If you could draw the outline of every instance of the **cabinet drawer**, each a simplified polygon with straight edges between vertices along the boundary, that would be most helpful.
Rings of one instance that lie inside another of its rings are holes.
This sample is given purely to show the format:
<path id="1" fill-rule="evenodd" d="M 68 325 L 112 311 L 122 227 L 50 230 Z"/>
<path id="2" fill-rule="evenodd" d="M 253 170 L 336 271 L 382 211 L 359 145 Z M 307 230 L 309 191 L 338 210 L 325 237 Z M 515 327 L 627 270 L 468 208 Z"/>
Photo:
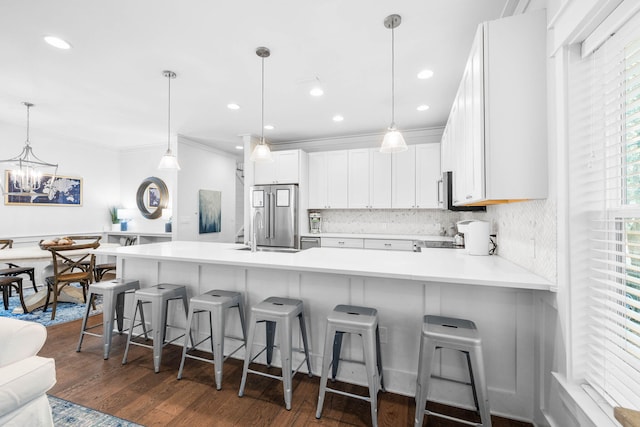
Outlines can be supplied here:
<path id="1" fill-rule="evenodd" d="M 351 248 L 364 248 L 364 239 L 358 238 L 334 238 L 322 237 L 321 242 L 321 247 L 330 247 Z"/>
<path id="2" fill-rule="evenodd" d="M 364 249 L 394 250 L 403 251 L 413 251 L 413 240 L 402 240 L 380 239 L 365 239 L 364 244 Z"/>

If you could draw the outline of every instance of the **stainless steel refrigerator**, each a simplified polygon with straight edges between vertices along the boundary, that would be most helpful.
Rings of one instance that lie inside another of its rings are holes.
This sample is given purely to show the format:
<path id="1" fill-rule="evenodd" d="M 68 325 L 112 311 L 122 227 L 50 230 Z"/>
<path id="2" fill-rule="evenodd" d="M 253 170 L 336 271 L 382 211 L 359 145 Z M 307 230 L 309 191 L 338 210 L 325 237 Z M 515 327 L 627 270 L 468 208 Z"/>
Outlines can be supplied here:
<path id="1" fill-rule="evenodd" d="M 256 238 L 257 247 L 274 247 L 299 249 L 298 228 L 298 185 L 259 185 L 251 187 L 250 197 L 251 211 L 251 232 L 250 241 Z"/>

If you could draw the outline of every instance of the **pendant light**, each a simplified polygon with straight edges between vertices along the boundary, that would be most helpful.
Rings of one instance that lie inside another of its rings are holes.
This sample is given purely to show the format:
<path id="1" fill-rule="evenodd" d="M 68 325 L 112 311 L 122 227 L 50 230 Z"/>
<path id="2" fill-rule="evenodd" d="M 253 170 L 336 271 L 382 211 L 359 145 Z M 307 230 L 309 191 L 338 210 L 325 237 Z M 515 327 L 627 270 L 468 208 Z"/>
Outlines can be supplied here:
<path id="1" fill-rule="evenodd" d="M 176 78 L 176 73 L 168 70 L 163 71 L 164 78 L 165 76 L 168 81 L 168 127 L 167 146 L 167 150 L 163 156 L 158 166 L 158 169 L 180 170 L 180 167 L 178 163 L 177 158 L 172 152 L 170 145 L 170 141 L 171 103 L 171 91 L 170 84 L 171 80 Z"/>
<path id="2" fill-rule="evenodd" d="M 401 21 L 400 15 L 393 14 L 386 17 L 384 21 L 384 26 L 389 29 L 391 29 L 392 38 L 391 49 L 391 68 L 392 72 L 391 85 L 391 95 L 392 100 L 391 111 L 391 123 L 384 137 L 382 144 L 380 148 L 380 152 L 385 153 L 391 153 L 405 151 L 408 149 L 405 141 L 402 135 L 396 126 L 395 121 L 395 66 L 394 61 L 395 57 L 394 44 L 394 29 L 400 25 Z"/>
<path id="3" fill-rule="evenodd" d="M 46 162 L 37 157 L 33 152 L 29 139 L 30 109 L 34 104 L 27 102 L 23 102 L 27 109 L 27 124 L 26 141 L 22 152 L 17 156 L 13 158 L 0 161 L 0 165 L 5 165 L 10 169 L 7 177 L 9 181 L 6 186 L 3 186 L 2 191 L 5 195 L 26 196 L 37 196 L 48 195 L 53 188 L 52 186 L 45 183 L 44 188 L 42 182 L 43 175 L 46 174 L 50 176 L 49 183 L 55 181 L 58 165 Z"/>
<path id="4" fill-rule="evenodd" d="M 264 137 L 264 59 L 270 56 L 270 50 L 265 47 L 258 47 L 256 50 L 256 55 L 260 57 L 262 62 L 261 101 L 261 137 L 259 143 L 254 148 L 250 157 L 250 160 L 254 162 L 273 162 L 273 160 L 269 146 L 266 143 Z"/>

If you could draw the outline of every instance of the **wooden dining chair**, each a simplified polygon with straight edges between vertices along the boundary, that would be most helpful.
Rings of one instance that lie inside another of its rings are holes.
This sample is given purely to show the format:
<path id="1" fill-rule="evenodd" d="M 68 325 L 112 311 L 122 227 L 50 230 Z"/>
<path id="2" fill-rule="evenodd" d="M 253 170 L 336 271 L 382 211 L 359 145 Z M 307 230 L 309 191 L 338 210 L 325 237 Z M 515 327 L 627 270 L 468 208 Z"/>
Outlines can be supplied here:
<path id="1" fill-rule="evenodd" d="M 86 303 L 86 298 L 88 287 L 93 281 L 93 272 L 95 264 L 95 255 L 90 251 L 101 246 L 97 240 L 90 243 L 59 246 L 52 246 L 47 249 L 51 252 L 54 275 L 46 278 L 47 291 L 47 295 L 43 312 L 46 311 L 53 295 L 52 306 L 52 311 L 51 320 L 55 319 L 57 304 L 61 291 L 67 286 L 73 283 L 79 283 L 82 287 L 83 299 Z"/>
<path id="2" fill-rule="evenodd" d="M 116 263 L 102 263 L 96 265 L 94 269 L 94 277 L 96 282 L 101 282 L 106 274 L 110 274 L 115 275 L 116 271 Z M 134 245 L 137 240 L 137 237 L 133 236 L 126 238 L 124 246 Z"/>
<path id="3" fill-rule="evenodd" d="M 6 268 L 0 269 L 0 278 L 5 277 L 14 277 L 22 275 L 27 275 L 31 281 L 34 291 L 37 292 L 37 287 L 35 281 L 35 271 L 33 267 L 22 267 L 13 263 L 6 263 L 8 267 Z M 13 239 L 0 239 L 0 250 L 7 249 L 11 249 L 13 246 Z M 9 297 L 10 295 L 10 288 L 9 290 Z"/>

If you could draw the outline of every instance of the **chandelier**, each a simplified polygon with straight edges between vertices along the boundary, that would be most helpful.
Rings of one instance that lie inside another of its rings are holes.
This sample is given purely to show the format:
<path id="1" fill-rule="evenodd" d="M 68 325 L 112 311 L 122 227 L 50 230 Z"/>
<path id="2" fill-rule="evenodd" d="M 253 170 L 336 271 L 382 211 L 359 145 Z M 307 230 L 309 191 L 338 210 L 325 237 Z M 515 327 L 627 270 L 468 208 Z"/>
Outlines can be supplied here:
<path id="1" fill-rule="evenodd" d="M 4 195 L 25 196 L 33 196 L 48 195 L 53 189 L 53 182 L 55 181 L 58 165 L 46 162 L 37 157 L 33 152 L 29 138 L 29 116 L 30 108 L 34 106 L 31 102 L 23 102 L 27 109 L 27 126 L 26 141 L 23 150 L 18 156 L 5 160 L 0 160 L 0 165 L 4 165 L 6 169 L 5 175 L 7 181 L 2 189 Z M 47 180 L 43 185 L 43 177 L 48 174 Z"/>

